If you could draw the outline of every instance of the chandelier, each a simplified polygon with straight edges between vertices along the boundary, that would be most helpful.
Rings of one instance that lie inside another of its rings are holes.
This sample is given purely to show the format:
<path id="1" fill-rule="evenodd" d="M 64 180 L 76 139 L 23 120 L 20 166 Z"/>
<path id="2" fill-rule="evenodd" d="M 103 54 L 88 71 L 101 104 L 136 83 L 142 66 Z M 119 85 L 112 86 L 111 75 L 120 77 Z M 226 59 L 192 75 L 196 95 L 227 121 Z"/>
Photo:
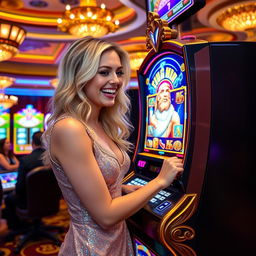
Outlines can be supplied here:
<path id="1" fill-rule="evenodd" d="M 19 46 L 23 41 L 25 37 L 26 33 L 26 31 L 18 25 L 4 22 L 0 20 L 0 61 L 3 61 L 8 59 L 14 56 L 18 53 L 18 48 Z"/>
<path id="2" fill-rule="evenodd" d="M 66 10 L 64 13 L 62 18 L 58 18 L 57 23 L 58 23 L 58 27 L 61 31 L 66 32 L 79 37 L 90 36 L 97 37 L 101 37 L 111 32 L 115 32 L 119 25 L 119 20 L 113 21 L 114 13 L 106 8 L 105 4 L 101 4 L 100 8 L 96 4 L 96 0 L 80 0 L 80 6 L 78 7 L 71 8 L 70 5 L 66 5 Z"/>
<path id="3" fill-rule="evenodd" d="M 17 104 L 18 101 L 18 97 L 11 95 L 12 96 L 4 95 L 6 94 L 0 92 L 0 110 L 3 110 L 11 108 L 13 105 Z"/>
<path id="4" fill-rule="evenodd" d="M 221 14 L 216 20 L 219 25 L 228 30 L 235 31 L 246 31 L 255 30 L 256 28 L 256 5 L 255 1 L 250 3 L 237 5 L 230 7 Z"/>
<path id="5" fill-rule="evenodd" d="M 5 88 L 10 86 L 14 83 L 15 79 L 15 78 L 4 76 L 0 76 L 0 91 L 4 90 Z"/>
<path id="6" fill-rule="evenodd" d="M 11 108 L 13 105 L 17 104 L 18 100 L 18 97 L 11 95 L 9 96 L 4 94 L 4 92 L 5 88 L 10 86 L 11 85 L 12 85 L 15 80 L 15 79 L 10 77 L 4 76 L 0 76 L 0 111 Z"/>

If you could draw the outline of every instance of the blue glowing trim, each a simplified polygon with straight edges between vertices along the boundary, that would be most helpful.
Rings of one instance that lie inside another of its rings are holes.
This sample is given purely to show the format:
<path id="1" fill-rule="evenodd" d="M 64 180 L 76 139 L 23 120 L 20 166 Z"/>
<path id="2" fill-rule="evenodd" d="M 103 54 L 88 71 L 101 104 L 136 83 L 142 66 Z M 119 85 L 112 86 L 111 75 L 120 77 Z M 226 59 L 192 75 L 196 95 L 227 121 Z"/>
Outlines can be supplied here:
<path id="1" fill-rule="evenodd" d="M 48 86 L 51 85 L 49 80 L 44 80 L 28 79 L 22 79 L 18 78 L 15 80 L 15 84 L 30 85 L 44 85 Z M 128 87 L 135 88 L 133 87 L 138 87 L 138 82 L 136 81 L 130 81 Z"/>
<path id="2" fill-rule="evenodd" d="M 15 95 L 32 96 L 46 96 L 50 97 L 53 96 L 54 92 L 54 89 L 50 90 L 52 89 L 35 89 L 17 88 L 6 88 L 5 90 L 5 94 L 10 95 Z"/>
<path id="3" fill-rule="evenodd" d="M 37 89 L 29 88 L 31 89 L 25 88 L 14 88 L 10 87 L 5 89 L 5 94 L 10 95 L 14 95 L 33 96 L 45 96 L 49 97 L 53 96 L 55 90 L 53 89 Z M 130 81 L 129 85 L 128 86 L 129 89 L 136 88 L 138 88 L 138 81 L 134 80 L 136 81 Z M 26 80 L 24 79 L 18 79 L 24 81 Z M 47 81 L 42 81 L 41 79 L 41 82 L 45 82 Z M 32 80 L 35 81 L 40 81 L 38 80 Z M 32 81 L 31 79 L 30 81 Z M 16 83 L 17 85 L 17 82 Z"/>
<path id="4" fill-rule="evenodd" d="M 44 80 L 28 79 L 22 79 L 18 78 L 15 80 L 15 84 L 33 85 L 45 85 L 49 86 L 50 85 L 50 81 L 48 80 Z"/>

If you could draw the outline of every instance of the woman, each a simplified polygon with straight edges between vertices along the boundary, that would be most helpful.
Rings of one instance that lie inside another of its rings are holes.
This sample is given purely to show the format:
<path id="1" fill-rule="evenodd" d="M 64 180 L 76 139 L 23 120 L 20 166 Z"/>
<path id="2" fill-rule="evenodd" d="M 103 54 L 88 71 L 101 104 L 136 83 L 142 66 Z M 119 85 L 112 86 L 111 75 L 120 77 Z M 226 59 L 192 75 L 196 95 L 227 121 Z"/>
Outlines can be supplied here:
<path id="1" fill-rule="evenodd" d="M 12 171 L 17 169 L 19 165 L 19 161 L 13 153 L 12 150 L 12 146 L 9 140 L 5 138 L 4 138 L 0 140 L 0 172 L 3 171 Z"/>
<path id="2" fill-rule="evenodd" d="M 102 40 L 89 37 L 85 37 L 74 42 L 70 47 L 61 62 L 59 68 L 59 82 L 51 103 L 51 116 L 48 121 L 48 128 L 44 135 L 46 145 L 45 164 L 51 164 L 63 194 L 64 198 L 68 205 L 71 218 L 70 226 L 60 250 L 59 255 L 73 256 L 102 255 L 117 256 L 134 255 L 131 240 L 124 220 L 140 209 L 160 190 L 170 185 L 175 178 L 183 169 L 181 161 L 177 158 L 171 158 L 165 161 L 159 176 L 138 190 L 138 186 L 122 186 L 122 179 L 129 168 L 130 162 L 127 151 L 132 147 L 127 140 L 131 127 L 127 117 L 129 106 L 129 100 L 125 91 L 130 75 L 128 54 L 116 45 Z M 132 192 L 122 196 L 122 188 L 126 192 Z"/>

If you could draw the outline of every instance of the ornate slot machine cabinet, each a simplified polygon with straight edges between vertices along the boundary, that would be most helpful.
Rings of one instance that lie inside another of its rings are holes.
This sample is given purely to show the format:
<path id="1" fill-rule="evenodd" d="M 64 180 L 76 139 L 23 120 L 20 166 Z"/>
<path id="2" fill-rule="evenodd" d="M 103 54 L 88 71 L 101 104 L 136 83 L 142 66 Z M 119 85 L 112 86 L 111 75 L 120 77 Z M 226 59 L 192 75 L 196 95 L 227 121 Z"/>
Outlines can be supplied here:
<path id="1" fill-rule="evenodd" d="M 149 201 L 145 207 L 128 219 L 128 223 L 138 255 L 161 256 L 189 256 L 244 255 L 256 249 L 254 241 L 256 224 L 256 173 L 253 161 L 254 151 L 252 118 L 256 109 L 255 90 L 256 81 L 254 77 L 255 68 L 256 42 L 209 42 L 193 39 L 183 40 L 175 38 L 177 34 L 171 29 L 166 21 L 161 19 L 157 13 L 148 12 L 147 45 L 151 49 L 138 71 L 140 108 L 140 119 L 139 134 L 131 171 L 124 179 L 125 184 L 143 185 L 158 175 L 165 157 L 177 156 L 183 159 L 184 167 L 184 174 L 169 187 L 161 191 Z"/>

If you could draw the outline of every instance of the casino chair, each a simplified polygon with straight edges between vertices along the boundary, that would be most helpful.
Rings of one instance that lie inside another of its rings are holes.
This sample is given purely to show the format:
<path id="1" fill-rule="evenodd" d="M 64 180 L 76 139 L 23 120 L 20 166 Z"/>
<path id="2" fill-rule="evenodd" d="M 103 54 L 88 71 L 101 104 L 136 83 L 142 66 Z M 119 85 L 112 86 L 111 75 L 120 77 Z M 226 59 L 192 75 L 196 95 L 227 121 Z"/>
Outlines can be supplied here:
<path id="1" fill-rule="evenodd" d="M 33 169 L 27 174 L 26 179 L 27 207 L 26 209 L 23 209 L 16 207 L 16 212 L 18 216 L 22 219 L 32 222 L 32 225 L 26 229 L 21 231 L 23 235 L 18 243 L 13 252 L 16 254 L 18 254 L 25 244 L 30 240 L 35 240 L 41 238 L 47 238 L 53 241 L 58 247 L 62 242 L 52 233 L 48 231 L 53 230 L 61 232 L 65 232 L 64 231 L 63 227 L 57 226 L 51 226 L 43 224 L 42 218 L 51 216 L 57 214 L 59 210 L 61 196 L 61 192 L 58 185 L 52 169 L 47 166 L 42 166 Z"/>

